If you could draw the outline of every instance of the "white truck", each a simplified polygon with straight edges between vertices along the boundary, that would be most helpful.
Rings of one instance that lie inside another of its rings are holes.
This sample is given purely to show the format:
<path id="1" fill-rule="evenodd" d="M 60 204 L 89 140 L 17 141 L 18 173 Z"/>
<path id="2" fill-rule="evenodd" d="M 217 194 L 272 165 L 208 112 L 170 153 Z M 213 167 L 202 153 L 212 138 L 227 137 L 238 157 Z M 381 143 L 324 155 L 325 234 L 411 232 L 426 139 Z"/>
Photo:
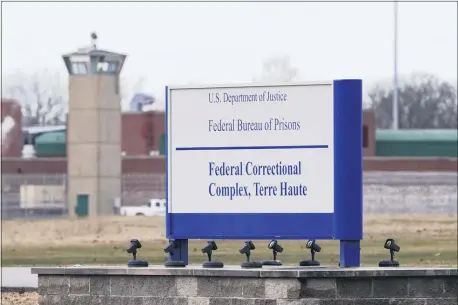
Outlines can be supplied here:
<path id="1" fill-rule="evenodd" d="M 121 206 L 120 211 L 121 216 L 164 216 L 166 213 L 166 203 L 165 199 L 150 199 L 148 205 L 138 206 Z"/>

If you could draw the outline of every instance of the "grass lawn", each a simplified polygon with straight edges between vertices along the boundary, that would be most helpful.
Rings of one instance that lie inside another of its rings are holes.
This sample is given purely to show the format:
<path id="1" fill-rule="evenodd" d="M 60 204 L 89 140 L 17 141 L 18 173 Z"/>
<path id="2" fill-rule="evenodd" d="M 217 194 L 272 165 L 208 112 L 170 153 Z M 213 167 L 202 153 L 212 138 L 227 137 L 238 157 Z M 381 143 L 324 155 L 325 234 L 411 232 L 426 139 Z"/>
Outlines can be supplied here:
<path id="1" fill-rule="evenodd" d="M 167 259 L 163 249 L 166 244 L 164 219 L 160 217 L 108 217 L 103 218 L 76 220 L 77 219 L 34 221 L 2 221 L 2 266 L 20 266 L 47 265 L 52 266 L 80 264 L 85 265 L 124 265 L 131 258 L 125 251 L 131 238 L 139 238 L 144 247 L 139 250 L 138 258 L 148 260 L 150 264 L 161 264 Z M 396 255 L 401 264 L 407 266 L 457 266 L 457 216 L 431 215 L 421 216 L 365 216 L 364 237 L 361 249 L 362 264 L 366 266 L 376 266 L 380 260 L 389 259 L 389 252 L 382 247 L 386 238 L 395 238 L 402 250 Z M 239 264 L 246 258 L 237 251 L 243 246 L 243 241 L 226 240 L 217 242 L 219 248 L 213 255 L 214 260 L 221 260 L 226 264 Z M 285 265 L 298 265 L 298 261 L 310 258 L 310 254 L 305 247 L 306 241 L 279 241 L 285 250 L 278 255 Z M 337 265 L 339 256 L 339 241 L 318 241 L 323 250 L 315 257 L 324 265 Z M 205 245 L 206 241 L 192 240 L 190 244 L 190 264 L 199 264 L 206 258 L 199 249 Z M 267 248 L 268 241 L 253 241 L 257 247 L 252 254 L 252 260 L 270 259 L 273 255 Z"/>

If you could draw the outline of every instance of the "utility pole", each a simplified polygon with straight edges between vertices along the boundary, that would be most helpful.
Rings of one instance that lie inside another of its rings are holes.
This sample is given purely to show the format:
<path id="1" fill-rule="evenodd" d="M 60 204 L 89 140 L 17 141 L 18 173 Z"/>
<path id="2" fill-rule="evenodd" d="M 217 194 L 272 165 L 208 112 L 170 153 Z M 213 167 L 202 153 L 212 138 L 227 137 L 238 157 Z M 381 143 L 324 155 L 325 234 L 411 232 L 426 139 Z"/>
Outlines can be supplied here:
<path id="1" fill-rule="evenodd" d="M 396 0 L 394 3 L 394 79 L 393 102 L 393 106 L 392 115 L 393 119 L 392 124 L 393 122 L 392 128 L 396 131 L 399 127 L 399 118 L 398 109 L 399 105 L 398 100 L 398 58 L 397 50 L 398 46 L 397 47 L 398 41 L 398 3 Z"/>

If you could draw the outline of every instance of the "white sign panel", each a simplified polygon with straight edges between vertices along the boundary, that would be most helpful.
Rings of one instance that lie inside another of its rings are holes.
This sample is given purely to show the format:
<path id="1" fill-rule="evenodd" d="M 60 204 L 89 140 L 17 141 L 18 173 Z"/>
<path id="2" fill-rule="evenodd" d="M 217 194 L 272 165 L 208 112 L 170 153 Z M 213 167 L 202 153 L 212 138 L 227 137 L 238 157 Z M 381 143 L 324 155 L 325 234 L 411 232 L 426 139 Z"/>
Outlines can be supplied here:
<path id="1" fill-rule="evenodd" d="M 330 82 L 293 85 L 271 86 L 224 86 L 200 88 L 169 88 L 167 104 L 168 132 L 168 193 L 169 213 L 334 213 L 333 86 Z"/>

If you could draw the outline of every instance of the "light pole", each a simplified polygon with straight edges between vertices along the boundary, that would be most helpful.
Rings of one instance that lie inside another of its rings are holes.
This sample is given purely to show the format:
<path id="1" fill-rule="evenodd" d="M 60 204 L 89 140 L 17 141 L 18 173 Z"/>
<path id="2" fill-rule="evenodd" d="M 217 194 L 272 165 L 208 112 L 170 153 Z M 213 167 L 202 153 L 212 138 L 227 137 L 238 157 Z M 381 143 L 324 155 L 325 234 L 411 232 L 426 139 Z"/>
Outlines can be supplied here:
<path id="1" fill-rule="evenodd" d="M 394 3 L 394 78 L 393 83 L 394 81 L 393 100 L 393 108 L 392 112 L 393 122 L 392 128 L 396 131 L 399 127 L 398 108 L 398 70 L 397 72 L 398 66 L 397 52 L 398 34 L 398 3 L 396 0 Z"/>

